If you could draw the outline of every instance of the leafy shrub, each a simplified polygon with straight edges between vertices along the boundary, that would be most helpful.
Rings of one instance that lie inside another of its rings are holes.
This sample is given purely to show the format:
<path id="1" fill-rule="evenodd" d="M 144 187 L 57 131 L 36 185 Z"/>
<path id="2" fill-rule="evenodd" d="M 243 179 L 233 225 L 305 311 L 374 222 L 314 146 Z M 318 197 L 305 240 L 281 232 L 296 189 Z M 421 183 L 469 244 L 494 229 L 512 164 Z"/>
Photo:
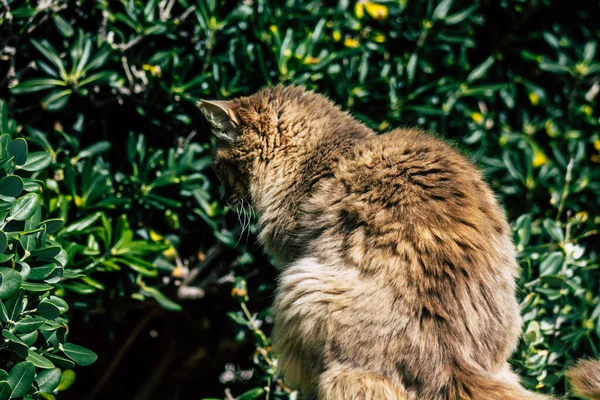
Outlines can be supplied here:
<path id="1" fill-rule="evenodd" d="M 48 284 L 46 304 L 70 305 L 60 318 L 70 317 L 69 334 L 100 355 L 96 364 L 77 371 L 80 378 L 61 398 L 106 395 L 136 399 L 222 396 L 226 387 L 230 398 L 292 398 L 297 395 L 275 374 L 276 356 L 270 352 L 270 310 L 275 272 L 255 242 L 254 226 L 243 234 L 235 216 L 219 202 L 218 186 L 210 168 L 210 135 L 194 105 L 199 98 L 224 98 L 251 93 L 268 83 L 301 83 L 329 95 L 379 132 L 407 124 L 436 131 L 470 154 L 487 175 L 513 223 L 523 273 L 519 283 L 526 334 L 512 362 L 529 387 L 548 393 L 569 393 L 563 370 L 573 359 L 584 355 L 597 356 L 600 336 L 599 249 L 600 142 L 598 100 L 600 69 L 597 52 L 599 8 L 594 2 L 584 2 L 572 10 L 569 3 L 546 0 L 484 0 L 276 1 L 172 0 L 87 2 L 8 0 L 0 2 L 0 94 L 16 122 L 3 116 L 2 130 L 21 147 L 23 137 L 36 150 L 38 171 L 3 166 L 5 172 L 22 177 L 24 189 L 34 192 L 40 208 L 29 227 L 1 228 L 7 234 L 7 251 L 19 260 L 26 254 L 18 236 L 32 230 L 24 244 L 62 247 L 54 274 L 63 276 Z M 28 310 L 34 310 L 43 292 L 28 291 L 27 270 L 6 260 L 0 289 L 20 279 Z M 140 365 L 127 360 L 146 355 L 148 380 L 118 381 L 114 370 Z M 23 345 L 7 337 L 0 356 L 8 369 L 26 357 Z M 43 333 L 28 351 L 69 357 L 53 344 L 67 338 L 60 333 L 50 340 Z M 19 202 L 0 195 L 9 215 Z M 159 334 L 157 341 L 146 342 L 140 331 Z M 19 178 L 4 182 L 10 192 Z M 0 298 L 8 311 L 13 309 L 8 298 Z M 39 258 L 28 256 L 32 272 Z M 162 314 L 156 306 L 182 313 Z M 18 367 L 31 375 L 29 363 Z M 49 373 L 35 365 L 38 376 Z M 4 330 L 16 329 L 3 320 Z"/>

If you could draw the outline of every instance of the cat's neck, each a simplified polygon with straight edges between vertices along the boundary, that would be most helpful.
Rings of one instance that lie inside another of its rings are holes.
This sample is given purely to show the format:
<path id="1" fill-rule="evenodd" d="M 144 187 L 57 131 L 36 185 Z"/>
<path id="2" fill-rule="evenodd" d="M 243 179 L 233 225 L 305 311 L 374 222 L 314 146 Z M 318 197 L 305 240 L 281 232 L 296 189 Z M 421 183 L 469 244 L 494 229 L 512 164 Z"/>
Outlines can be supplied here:
<path id="1" fill-rule="evenodd" d="M 269 254 L 280 267 L 300 256 L 306 244 L 302 242 L 299 222 L 303 216 L 303 205 L 310 196 L 316 186 L 333 175 L 340 158 L 350 153 L 357 143 L 376 133 L 344 113 L 339 118 L 320 124 L 313 124 L 305 133 L 294 138 L 288 151 L 284 152 L 269 165 L 265 180 L 253 194 L 254 205 L 259 216 L 260 240 Z"/>

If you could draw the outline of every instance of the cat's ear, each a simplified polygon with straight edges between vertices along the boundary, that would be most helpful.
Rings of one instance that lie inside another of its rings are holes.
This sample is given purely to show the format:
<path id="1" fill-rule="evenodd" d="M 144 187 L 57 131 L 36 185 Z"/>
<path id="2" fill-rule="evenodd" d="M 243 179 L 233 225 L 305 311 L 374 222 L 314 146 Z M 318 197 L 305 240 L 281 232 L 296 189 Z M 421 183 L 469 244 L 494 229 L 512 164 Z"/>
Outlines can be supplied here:
<path id="1" fill-rule="evenodd" d="M 233 142 L 239 134 L 238 128 L 239 124 L 239 121 L 236 110 L 236 106 L 232 101 L 200 100 L 197 104 L 211 126 L 213 134 L 219 139 L 229 142 Z"/>

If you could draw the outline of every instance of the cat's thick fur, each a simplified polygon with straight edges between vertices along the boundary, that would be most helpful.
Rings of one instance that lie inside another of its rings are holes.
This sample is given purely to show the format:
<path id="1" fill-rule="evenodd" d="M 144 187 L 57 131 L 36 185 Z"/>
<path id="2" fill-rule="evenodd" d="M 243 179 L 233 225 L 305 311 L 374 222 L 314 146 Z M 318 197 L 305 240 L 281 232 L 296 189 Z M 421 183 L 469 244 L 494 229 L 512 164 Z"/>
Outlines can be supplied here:
<path id="1" fill-rule="evenodd" d="M 218 140 L 214 165 L 234 206 L 241 198 L 251 203 L 259 216 L 260 240 L 282 269 L 275 305 L 275 349 L 280 355 L 279 364 L 288 382 L 306 396 L 326 400 L 355 399 L 448 399 L 499 400 L 548 398 L 524 389 L 506 361 L 517 345 L 522 323 L 515 295 L 518 265 L 509 227 L 495 197 L 472 164 L 449 145 L 417 129 L 401 129 L 378 135 L 322 96 L 297 87 L 277 86 L 247 97 L 224 102 L 200 102 Z M 600 400 L 599 364 L 591 362 L 574 370 L 573 381 L 581 394 Z"/>

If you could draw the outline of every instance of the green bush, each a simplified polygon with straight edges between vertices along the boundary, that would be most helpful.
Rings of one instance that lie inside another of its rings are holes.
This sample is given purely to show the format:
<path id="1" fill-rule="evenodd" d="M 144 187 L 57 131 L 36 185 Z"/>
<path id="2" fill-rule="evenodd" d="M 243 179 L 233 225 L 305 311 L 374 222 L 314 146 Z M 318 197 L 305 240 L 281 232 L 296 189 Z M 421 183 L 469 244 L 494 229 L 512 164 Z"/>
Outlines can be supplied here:
<path id="1" fill-rule="evenodd" d="M 547 393 L 569 393 L 563 374 L 569 362 L 584 355 L 599 357 L 600 321 L 599 269 L 600 181 L 600 64 L 597 53 L 600 12 L 597 2 L 568 3 L 545 0 L 404 0 L 354 1 L 243 0 L 55 1 L 4 0 L 0 1 L 0 89 L 2 123 L 0 129 L 0 262 L 0 313 L 5 341 L 1 347 L 0 398 L 25 396 L 48 399 L 69 386 L 78 373 L 77 383 L 59 397 L 87 398 L 103 393 L 120 398 L 159 398 L 222 397 L 225 389 L 229 398 L 292 398 L 296 396 L 275 373 L 276 355 L 270 351 L 270 309 L 276 273 L 256 243 L 253 225 L 244 233 L 236 217 L 219 202 L 219 189 L 210 167 L 211 136 L 195 105 L 198 98 L 227 98 L 251 93 L 263 86 L 279 82 L 303 84 L 324 93 L 380 132 L 398 126 L 420 126 L 440 133 L 468 153 L 485 172 L 513 224 L 523 272 L 519 283 L 526 333 L 512 362 L 529 387 Z M 116 380 L 115 370 L 145 353 L 151 379 L 133 383 Z M 148 344 L 138 331 L 165 333 L 162 345 Z M 94 361 L 94 354 L 71 345 L 69 337 L 98 353 L 98 362 L 86 368 L 71 368 Z M 152 326 L 157 314 L 170 330 Z M 23 375 L 29 385 L 14 383 Z M 183 312 L 163 314 L 160 309 Z"/>

